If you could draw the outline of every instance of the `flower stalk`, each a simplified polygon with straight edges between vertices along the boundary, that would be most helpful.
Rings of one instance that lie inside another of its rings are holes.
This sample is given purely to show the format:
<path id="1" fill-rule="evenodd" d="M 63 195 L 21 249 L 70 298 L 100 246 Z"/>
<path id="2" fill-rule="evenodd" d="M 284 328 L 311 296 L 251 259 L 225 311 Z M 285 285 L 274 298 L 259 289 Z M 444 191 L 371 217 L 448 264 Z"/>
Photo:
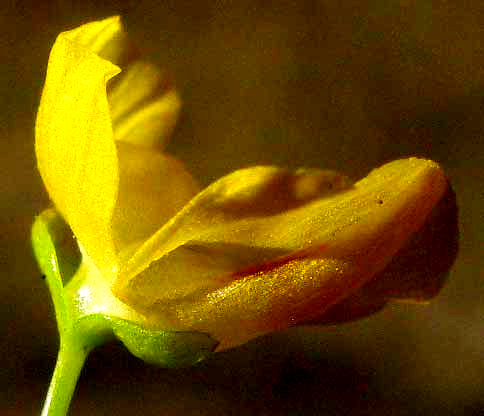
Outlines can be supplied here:
<path id="1" fill-rule="evenodd" d="M 53 211 L 47 211 L 35 221 L 32 232 L 32 239 L 34 251 L 44 276 L 51 295 L 54 307 L 60 339 L 60 346 L 55 368 L 47 394 L 41 416 L 66 416 L 81 371 L 90 349 L 82 340 L 78 333 L 78 329 L 74 326 L 68 302 L 65 296 L 63 282 L 61 276 L 61 267 L 57 256 L 56 243 L 53 237 L 60 234 L 56 231 L 63 225 Z"/>
<path id="2" fill-rule="evenodd" d="M 61 341 L 61 344 L 55 368 L 47 394 L 41 416 L 63 416 L 67 414 L 70 403 L 77 384 L 78 379 L 89 352 L 86 348 L 79 348 L 74 339 L 66 341 Z"/>

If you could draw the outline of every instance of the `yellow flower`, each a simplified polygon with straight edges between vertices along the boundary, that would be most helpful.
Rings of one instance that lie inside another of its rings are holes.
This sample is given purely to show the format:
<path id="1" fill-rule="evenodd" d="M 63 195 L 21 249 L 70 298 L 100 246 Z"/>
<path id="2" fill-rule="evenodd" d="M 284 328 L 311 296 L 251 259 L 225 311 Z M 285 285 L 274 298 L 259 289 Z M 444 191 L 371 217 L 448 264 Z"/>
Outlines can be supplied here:
<path id="1" fill-rule="evenodd" d="M 377 169 L 356 183 L 337 173 L 318 169 L 291 170 L 264 165 L 232 172 L 201 191 L 182 163 L 162 151 L 176 120 L 180 104 L 179 96 L 152 64 L 134 58 L 118 17 L 84 25 L 59 35 L 52 49 L 36 125 L 36 151 L 39 170 L 53 203 L 75 235 L 82 253 L 82 264 L 69 285 L 75 290 L 78 308 L 85 314 L 99 313 L 139 323 L 147 328 L 205 332 L 220 342 L 219 349 L 235 346 L 259 335 L 300 323 L 344 321 L 368 314 L 382 307 L 391 298 L 426 298 L 437 293 L 442 281 L 441 274 L 449 268 L 456 251 L 445 248 L 455 241 L 455 220 L 447 230 L 441 226 L 455 215 L 448 183 L 436 162 L 415 158 L 394 161 Z M 432 255 L 422 261 L 423 251 Z M 447 261 L 434 260 L 443 254 Z"/>

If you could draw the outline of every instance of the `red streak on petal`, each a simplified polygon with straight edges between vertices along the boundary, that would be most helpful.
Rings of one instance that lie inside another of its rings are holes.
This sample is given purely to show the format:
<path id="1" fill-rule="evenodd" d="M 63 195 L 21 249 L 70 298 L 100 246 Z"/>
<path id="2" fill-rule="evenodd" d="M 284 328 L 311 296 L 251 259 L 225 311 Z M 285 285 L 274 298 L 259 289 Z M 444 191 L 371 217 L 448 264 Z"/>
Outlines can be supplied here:
<path id="1" fill-rule="evenodd" d="M 328 248 L 327 244 L 321 244 L 316 246 L 296 251 L 288 255 L 254 265 L 249 266 L 235 272 L 230 275 L 230 280 L 235 280 L 252 275 L 258 275 L 266 273 L 278 268 L 289 262 L 300 259 L 307 258 L 317 258 Z"/>

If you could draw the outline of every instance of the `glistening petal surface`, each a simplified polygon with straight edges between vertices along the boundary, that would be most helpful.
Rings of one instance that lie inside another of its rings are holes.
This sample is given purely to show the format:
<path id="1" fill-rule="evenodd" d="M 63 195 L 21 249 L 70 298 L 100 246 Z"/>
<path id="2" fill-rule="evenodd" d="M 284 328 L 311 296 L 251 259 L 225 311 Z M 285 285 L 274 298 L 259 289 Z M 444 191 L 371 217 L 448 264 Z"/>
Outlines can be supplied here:
<path id="1" fill-rule="evenodd" d="M 36 151 L 39 170 L 51 198 L 72 229 L 86 253 L 104 273 L 108 279 L 115 270 L 117 262 L 111 231 L 111 219 L 117 195 L 118 181 L 118 165 L 106 92 L 106 85 L 109 79 L 119 72 L 119 68 L 98 56 L 75 39 L 82 37 L 89 38 L 91 29 L 97 29 L 97 25 L 86 25 L 75 31 L 76 36 L 72 36 L 74 32 L 65 32 L 58 37 L 51 51 L 46 78 L 36 122 Z"/>
<path id="2" fill-rule="evenodd" d="M 200 194 L 133 257 L 132 267 L 140 266 L 149 257 L 155 260 L 148 267 L 132 273 L 125 290 L 120 288 L 117 294 L 134 307 L 143 311 L 152 320 L 160 319 L 173 325 L 208 332 L 221 341 L 221 348 L 237 345 L 257 335 L 311 318 L 353 293 L 387 265 L 412 234 L 418 230 L 445 191 L 447 183 L 440 168 L 434 162 L 414 158 L 393 162 L 373 171 L 364 179 L 349 187 L 345 185 L 337 192 L 328 194 L 312 186 L 301 186 L 314 180 L 314 172 L 301 176 L 272 168 L 255 168 L 236 172 L 214 183 Z M 177 260 L 186 263 L 176 281 L 183 285 L 186 280 L 189 290 L 183 290 L 184 297 L 170 299 L 170 285 L 155 265 L 165 262 L 176 269 Z M 207 260 L 204 249 L 217 251 L 217 267 L 202 267 Z M 191 250 L 189 263 L 185 261 L 187 250 Z M 245 330 L 230 330 L 242 324 Z"/>

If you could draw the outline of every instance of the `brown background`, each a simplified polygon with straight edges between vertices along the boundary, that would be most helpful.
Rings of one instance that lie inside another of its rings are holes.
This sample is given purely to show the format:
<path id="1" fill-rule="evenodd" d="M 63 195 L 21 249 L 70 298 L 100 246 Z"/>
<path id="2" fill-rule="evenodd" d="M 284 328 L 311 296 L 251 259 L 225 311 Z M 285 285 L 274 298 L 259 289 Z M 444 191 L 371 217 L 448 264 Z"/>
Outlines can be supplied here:
<path id="1" fill-rule="evenodd" d="M 341 170 L 357 178 L 384 161 L 415 154 L 430 157 L 442 163 L 455 188 L 460 209 L 461 250 L 446 287 L 431 306 L 396 305 L 367 320 L 330 329 L 300 328 L 261 338 L 186 370 L 168 370 L 151 367 L 131 357 L 120 345 L 107 346 L 91 355 L 73 403 L 72 415 L 142 414 L 147 415 L 402 415 L 412 414 L 473 415 L 484 409 L 484 290 L 482 249 L 483 233 L 484 31 L 484 2 L 477 0 L 462 2 L 421 0 L 277 1 L 128 1 L 42 2 L 1 1 L 0 12 L 0 295 L 2 299 L 0 313 L 0 414 L 5 415 L 38 415 L 55 359 L 57 338 L 51 303 L 31 254 L 29 232 L 33 217 L 49 203 L 35 166 L 33 125 L 50 47 L 59 31 L 120 12 L 133 39 L 156 61 L 172 70 L 184 100 L 184 112 L 169 150 L 182 158 L 204 185 L 235 168 L 257 163 L 325 167 Z"/>

